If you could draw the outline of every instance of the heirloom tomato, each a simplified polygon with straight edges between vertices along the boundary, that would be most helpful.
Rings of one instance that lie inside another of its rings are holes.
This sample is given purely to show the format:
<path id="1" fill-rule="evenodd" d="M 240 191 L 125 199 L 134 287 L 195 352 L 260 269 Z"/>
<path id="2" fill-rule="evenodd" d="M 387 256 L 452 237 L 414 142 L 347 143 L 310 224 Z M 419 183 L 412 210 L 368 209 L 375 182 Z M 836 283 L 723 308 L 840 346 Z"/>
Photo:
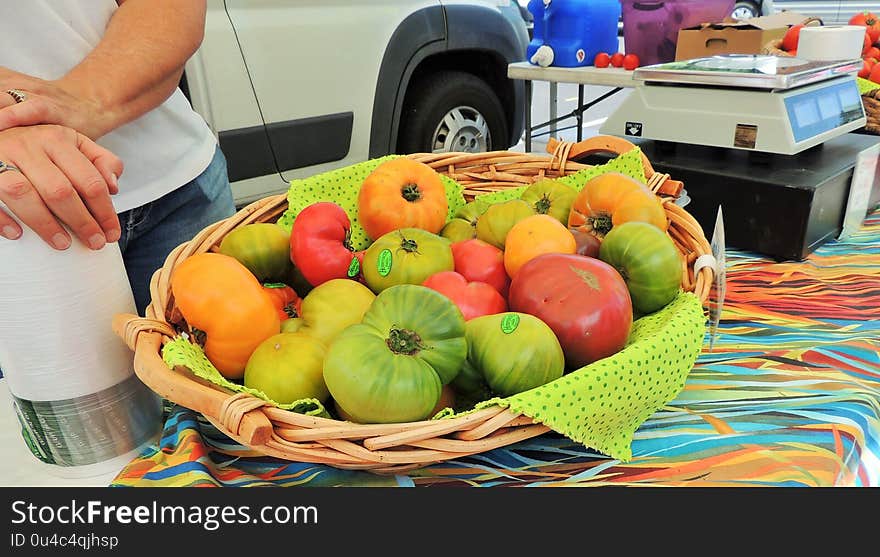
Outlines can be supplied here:
<path id="1" fill-rule="evenodd" d="M 301 300 L 294 289 L 287 285 L 282 283 L 268 283 L 263 285 L 264 290 L 269 294 L 275 306 L 280 319 L 283 321 L 290 318 L 298 317 L 300 313 Z"/>
<path id="2" fill-rule="evenodd" d="M 664 232 L 650 224 L 638 222 L 629 222 L 617 226 L 609 233 L 601 244 L 599 258 L 616 269 L 627 284 L 634 309 L 642 314 L 649 314 L 665 306 L 677 296 L 682 281 L 683 261 L 679 252 L 671 238 Z"/>
<path id="3" fill-rule="evenodd" d="M 534 215 L 522 220 L 512 227 L 507 236 L 504 254 L 504 261 L 506 272 L 513 279 L 524 264 L 538 256 L 549 253 L 560 253 L 575 254 L 577 247 L 576 240 L 571 232 L 567 228 L 554 218 L 548 215 Z"/>
<path id="4" fill-rule="evenodd" d="M 441 236 L 448 239 L 452 242 L 457 242 L 475 238 L 476 236 L 476 226 L 479 216 L 483 214 L 489 206 L 476 200 L 468 203 L 456 212 L 455 216 L 444 227 L 441 232 Z"/>
<path id="5" fill-rule="evenodd" d="M 545 322 L 555 333 L 564 351 L 567 365 L 571 368 L 578 368 L 614 354 L 623 348 L 629 335 L 633 320 L 631 300 L 625 282 L 613 267 L 597 259 L 575 255 L 559 254 L 546 254 L 538 257 L 525 264 L 511 283 L 509 305 L 512 311 L 531 314 Z"/>
<path id="6" fill-rule="evenodd" d="M 329 390 L 338 406 L 357 423 L 386 423 L 415 421 L 427 418 L 438 403 L 442 386 L 451 382 L 458 373 L 467 354 L 464 318 L 456 306 L 442 294 L 420 285 L 396 285 L 380 293 L 360 324 L 348 328 L 330 345 L 324 363 L 324 377 Z"/>
<path id="7" fill-rule="evenodd" d="M 479 217 L 476 228 L 478 238 L 502 250 L 505 248 L 505 240 L 508 232 L 519 221 L 535 214 L 534 210 L 526 202 L 518 199 L 491 205 L 483 215 Z"/>
<path id="8" fill-rule="evenodd" d="M 601 241 L 614 226 L 631 221 L 648 222 L 665 231 L 668 225 L 666 214 L 662 204 L 654 193 L 646 186 L 628 176 L 617 173 L 606 173 L 588 181 L 575 200 L 573 204 L 568 223 L 568 228 L 576 228 L 595 235 Z"/>
<path id="9" fill-rule="evenodd" d="M 331 202 L 319 202 L 308 206 L 297 215 L 293 225 L 290 240 L 290 258 L 296 267 L 311 285 L 317 286 L 332 279 L 343 278 L 357 279 L 360 274 L 360 262 L 350 246 L 350 221 L 343 208 Z"/>
<path id="10" fill-rule="evenodd" d="M 333 279 L 314 288 L 300 303 L 300 318 L 287 320 L 282 325 L 284 332 L 302 332 L 329 344 L 338 334 L 351 325 L 360 323 L 364 314 L 374 301 L 375 295 L 364 285 L 355 281 L 344 279 Z"/>
<path id="11" fill-rule="evenodd" d="M 439 292 L 451 300 L 461 311 L 466 321 L 481 316 L 499 313 L 507 311 L 507 302 L 495 288 L 488 284 L 480 282 L 468 282 L 465 277 L 455 271 L 445 271 L 433 275 L 424 281 L 423 285 Z"/>
<path id="12" fill-rule="evenodd" d="M 392 286 L 402 284 L 420 284 L 429 277 L 437 272 L 454 270 L 454 263 L 450 242 L 446 239 L 421 229 L 413 228 L 406 228 L 389 232 L 374 242 L 365 252 L 363 264 L 363 272 L 366 283 L 374 292 L 378 293 Z"/>
<path id="13" fill-rule="evenodd" d="M 275 402 L 282 404 L 288 404 L 304 399 L 316 399 L 323 403 L 330 396 L 323 378 L 323 361 L 326 350 L 325 344 L 316 338 L 300 333 L 281 333 L 268 338 L 257 347 L 248 360 L 244 375 L 244 385 L 262 392 Z"/>
<path id="14" fill-rule="evenodd" d="M 546 384 L 562 376 L 565 368 L 565 359 L 561 345 L 551 328 L 538 318 L 528 314 L 510 312 L 476 318 L 466 323 L 466 337 L 468 348 L 468 363 L 477 371 L 494 393 L 506 397 Z"/>
<path id="15" fill-rule="evenodd" d="M 203 331 L 206 335 L 205 354 L 223 376 L 230 379 L 239 379 L 243 376 L 248 359 L 257 346 L 267 338 L 280 332 L 280 320 L 275 304 L 254 275 L 241 263 L 232 257 L 218 253 L 202 253 L 188 257 L 173 270 L 171 277 L 171 286 L 174 302 L 189 326 Z"/>
<path id="16" fill-rule="evenodd" d="M 394 230 L 405 228 L 420 228 L 432 233 L 439 233 L 445 224 L 448 212 L 448 203 L 444 186 L 438 173 L 424 163 L 401 157 L 382 162 L 365 180 L 358 193 L 358 217 L 368 237 L 374 240 Z"/>
<path id="17" fill-rule="evenodd" d="M 220 253 L 235 258 L 254 274 L 259 282 L 277 282 L 286 281 L 293 268 L 290 258 L 289 249 L 290 235 L 279 226 L 271 223 L 254 223 L 237 228 L 228 233 L 221 242 L 219 248 Z"/>
<path id="18" fill-rule="evenodd" d="M 549 215 L 564 225 L 567 225 L 571 207 L 578 192 L 573 188 L 560 181 L 549 179 L 543 179 L 529 186 L 521 195 L 521 199 L 530 205 L 536 214 Z"/>
<path id="19" fill-rule="evenodd" d="M 569 230 L 575 239 L 576 243 L 576 253 L 579 255 L 591 257 L 598 257 L 600 245 L 599 239 L 595 236 L 582 230 L 575 228 L 570 228 Z"/>
<path id="20" fill-rule="evenodd" d="M 454 259 L 454 269 L 469 281 L 487 283 L 498 291 L 505 299 L 508 293 L 510 280 L 504 267 L 504 252 L 497 248 L 479 239 L 466 240 L 468 241 L 454 243 L 451 247 Z"/>

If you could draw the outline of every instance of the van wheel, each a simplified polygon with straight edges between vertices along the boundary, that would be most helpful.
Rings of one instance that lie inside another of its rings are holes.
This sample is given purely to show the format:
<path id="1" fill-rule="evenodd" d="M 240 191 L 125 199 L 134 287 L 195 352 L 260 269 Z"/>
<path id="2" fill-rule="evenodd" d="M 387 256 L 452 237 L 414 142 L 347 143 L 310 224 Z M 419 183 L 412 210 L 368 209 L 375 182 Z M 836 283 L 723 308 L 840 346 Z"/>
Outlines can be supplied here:
<path id="1" fill-rule="evenodd" d="M 761 16 L 761 10 L 759 2 L 745 0 L 736 2 L 733 10 L 732 17 L 739 20 L 747 19 Z"/>
<path id="2" fill-rule="evenodd" d="M 401 124 L 398 143 L 398 152 L 402 154 L 421 152 L 483 152 L 505 148 L 508 141 L 507 121 L 502 103 L 486 82 L 471 74 L 463 72 L 443 71 L 425 77 L 411 87 L 407 94 Z"/>

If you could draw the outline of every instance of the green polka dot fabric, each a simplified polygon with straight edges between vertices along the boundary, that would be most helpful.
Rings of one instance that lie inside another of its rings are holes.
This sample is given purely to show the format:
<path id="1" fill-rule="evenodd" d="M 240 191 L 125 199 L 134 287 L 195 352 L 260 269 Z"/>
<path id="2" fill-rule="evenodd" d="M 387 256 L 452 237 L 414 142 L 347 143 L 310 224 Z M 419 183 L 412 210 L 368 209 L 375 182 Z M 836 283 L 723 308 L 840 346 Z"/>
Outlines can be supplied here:
<path id="1" fill-rule="evenodd" d="M 626 175 L 644 184 L 646 183 L 640 148 L 636 148 L 619 156 L 605 164 L 587 168 L 570 175 L 558 178 L 557 180 L 570 186 L 579 192 L 589 180 L 606 173 L 615 172 Z M 479 200 L 492 204 L 520 198 L 528 186 L 523 186 L 518 188 L 514 188 L 478 196 Z"/>
<path id="2" fill-rule="evenodd" d="M 627 462 L 631 459 L 631 443 L 634 432 L 649 417 L 678 395 L 701 350 L 705 329 L 705 318 L 700 300 L 692 293 L 680 293 L 676 299 L 664 308 L 635 322 L 626 347 L 616 354 L 572 372 L 546 385 L 494 402 L 515 412 L 524 414 L 568 437 L 611 457 Z"/>
<path id="3" fill-rule="evenodd" d="M 334 202 L 345 210 L 351 222 L 351 245 L 357 251 L 363 250 L 370 246 L 370 242 L 358 220 L 357 209 L 357 199 L 361 184 L 374 169 L 387 160 L 399 157 L 399 155 L 390 155 L 306 178 L 292 181 L 288 194 L 288 209 L 277 222 L 289 233 L 297 214 L 311 204 L 322 201 Z M 462 186 L 448 177 L 441 174 L 449 207 L 447 221 L 465 204 Z"/>
<path id="4" fill-rule="evenodd" d="M 875 83 L 869 80 L 862 78 L 857 79 L 860 95 L 863 95 L 877 89 L 880 89 L 880 84 Z"/>
<path id="5" fill-rule="evenodd" d="M 235 392 L 245 392 L 272 403 L 280 408 L 304 414 L 330 418 L 330 415 L 318 399 L 304 399 L 288 404 L 279 404 L 272 400 L 261 391 L 249 388 L 226 379 L 209 360 L 200 347 L 182 336 L 176 338 L 169 342 L 163 347 L 162 356 L 165 363 L 172 369 L 178 365 L 186 367 L 198 377 Z"/>

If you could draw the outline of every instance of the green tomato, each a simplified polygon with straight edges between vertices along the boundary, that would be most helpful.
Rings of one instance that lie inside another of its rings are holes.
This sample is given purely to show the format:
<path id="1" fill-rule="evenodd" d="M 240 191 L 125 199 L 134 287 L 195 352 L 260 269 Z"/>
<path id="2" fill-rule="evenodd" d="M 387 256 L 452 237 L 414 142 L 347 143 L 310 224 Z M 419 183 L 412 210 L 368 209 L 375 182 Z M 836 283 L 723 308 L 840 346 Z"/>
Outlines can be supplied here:
<path id="1" fill-rule="evenodd" d="M 233 257 L 250 270 L 260 282 L 283 282 L 289 280 L 293 271 L 293 265 L 290 258 L 290 241 L 289 234 L 276 224 L 266 223 L 255 223 L 236 228 L 224 237 L 219 247 L 220 253 Z"/>
<path id="2" fill-rule="evenodd" d="M 538 318 L 528 314 L 510 312 L 479 317 L 468 321 L 466 327 L 466 338 L 468 345 L 468 362 L 483 378 L 491 390 L 501 396 L 510 396 L 543 385 L 561 377 L 564 371 L 565 359 L 560 343 L 550 327 Z"/>
<path id="3" fill-rule="evenodd" d="M 332 342 L 337 335 L 349 326 L 360 323 L 364 315 L 375 299 L 375 295 L 364 285 L 356 281 L 345 279 L 332 279 L 316 287 L 301 301 L 301 318 L 285 320 L 282 324 L 282 330 L 303 332 L 328 344 Z"/>
<path id="4" fill-rule="evenodd" d="M 534 210 L 525 202 L 520 199 L 516 199 L 502 203 L 491 205 L 483 215 L 479 217 L 476 228 L 477 232 L 477 238 L 504 250 L 506 237 L 509 231 L 517 222 L 535 214 Z"/>
<path id="5" fill-rule="evenodd" d="M 397 285 L 389 288 L 379 294 L 359 325 L 351 326 L 340 334 L 329 348 L 324 363 L 324 379 L 335 401 L 346 414 L 361 423 L 390 423 L 416 421 L 428 418 L 440 399 L 442 386 L 451 382 L 459 372 L 467 354 L 464 318 L 456 306 L 442 294 L 425 287 L 414 285 Z"/>
<path id="6" fill-rule="evenodd" d="M 598 258 L 616 268 L 625 281 L 631 297 L 634 311 L 643 314 L 653 313 L 670 303 L 680 291 L 683 269 L 681 255 L 673 241 L 665 232 L 653 225 L 641 222 L 628 222 L 616 226 L 607 234 L 600 247 Z"/>
<path id="7" fill-rule="evenodd" d="M 405 228 L 388 232 L 375 241 L 365 252 L 362 271 L 366 282 L 370 289 L 377 294 L 392 286 L 404 284 L 420 284 L 433 274 L 443 271 L 450 271 L 454 269 L 454 262 L 450 241 L 446 239 L 421 229 L 413 228 Z"/>
<path id="8" fill-rule="evenodd" d="M 460 370 L 450 385 L 456 396 L 456 409 L 460 411 L 470 409 L 478 403 L 489 399 L 494 396 L 480 371 L 473 367 L 467 359 Z"/>
<path id="9" fill-rule="evenodd" d="M 449 221 L 441 231 L 440 235 L 454 243 L 454 242 L 465 241 L 476 237 L 476 226 L 478 219 L 487 209 L 488 205 L 477 200 L 475 200 L 466 204 L 456 212 L 454 218 Z"/>
<path id="10" fill-rule="evenodd" d="M 244 375 L 244 386 L 261 391 L 276 403 L 287 404 L 303 399 L 314 398 L 323 403 L 330 395 L 323 378 L 323 362 L 326 351 L 326 345 L 314 337 L 301 333 L 281 333 L 268 338 L 257 347 L 248 360 Z"/>
<path id="11" fill-rule="evenodd" d="M 530 205 L 537 214 L 548 214 L 568 227 L 569 215 L 577 193 L 575 189 L 562 182 L 550 179 L 545 179 L 537 182 L 528 187 L 522 194 L 521 199 Z"/>
<path id="12" fill-rule="evenodd" d="M 456 242 L 465 241 L 476 237 L 476 228 L 464 219 L 454 218 L 448 222 L 440 232 L 440 236 L 449 240 L 454 243 Z"/>

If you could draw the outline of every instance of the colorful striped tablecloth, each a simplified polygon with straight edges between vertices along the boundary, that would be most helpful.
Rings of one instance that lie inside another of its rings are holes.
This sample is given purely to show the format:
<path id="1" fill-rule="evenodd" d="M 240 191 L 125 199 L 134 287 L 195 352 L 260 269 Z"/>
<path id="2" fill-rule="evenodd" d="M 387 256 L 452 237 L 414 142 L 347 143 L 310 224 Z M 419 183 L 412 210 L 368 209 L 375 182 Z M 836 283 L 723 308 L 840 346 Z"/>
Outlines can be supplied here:
<path id="1" fill-rule="evenodd" d="M 366 486 L 371 485 L 414 486 L 464 485 L 477 486 L 576 486 L 627 485 L 698 486 L 880 486 L 880 213 L 873 214 L 858 233 L 846 241 L 826 244 L 805 261 L 780 263 L 736 250 L 728 253 L 727 296 L 717 339 L 711 353 L 706 345 L 682 392 L 672 403 L 645 422 L 635 435 L 632 460 L 624 464 L 553 433 L 501 449 L 432 466 L 405 475 L 386 477 L 311 464 L 286 462 L 258 456 L 224 438 L 194 412 L 177 406 L 170 409 L 161 442 L 130 463 L 113 482 L 113 486 Z"/>

